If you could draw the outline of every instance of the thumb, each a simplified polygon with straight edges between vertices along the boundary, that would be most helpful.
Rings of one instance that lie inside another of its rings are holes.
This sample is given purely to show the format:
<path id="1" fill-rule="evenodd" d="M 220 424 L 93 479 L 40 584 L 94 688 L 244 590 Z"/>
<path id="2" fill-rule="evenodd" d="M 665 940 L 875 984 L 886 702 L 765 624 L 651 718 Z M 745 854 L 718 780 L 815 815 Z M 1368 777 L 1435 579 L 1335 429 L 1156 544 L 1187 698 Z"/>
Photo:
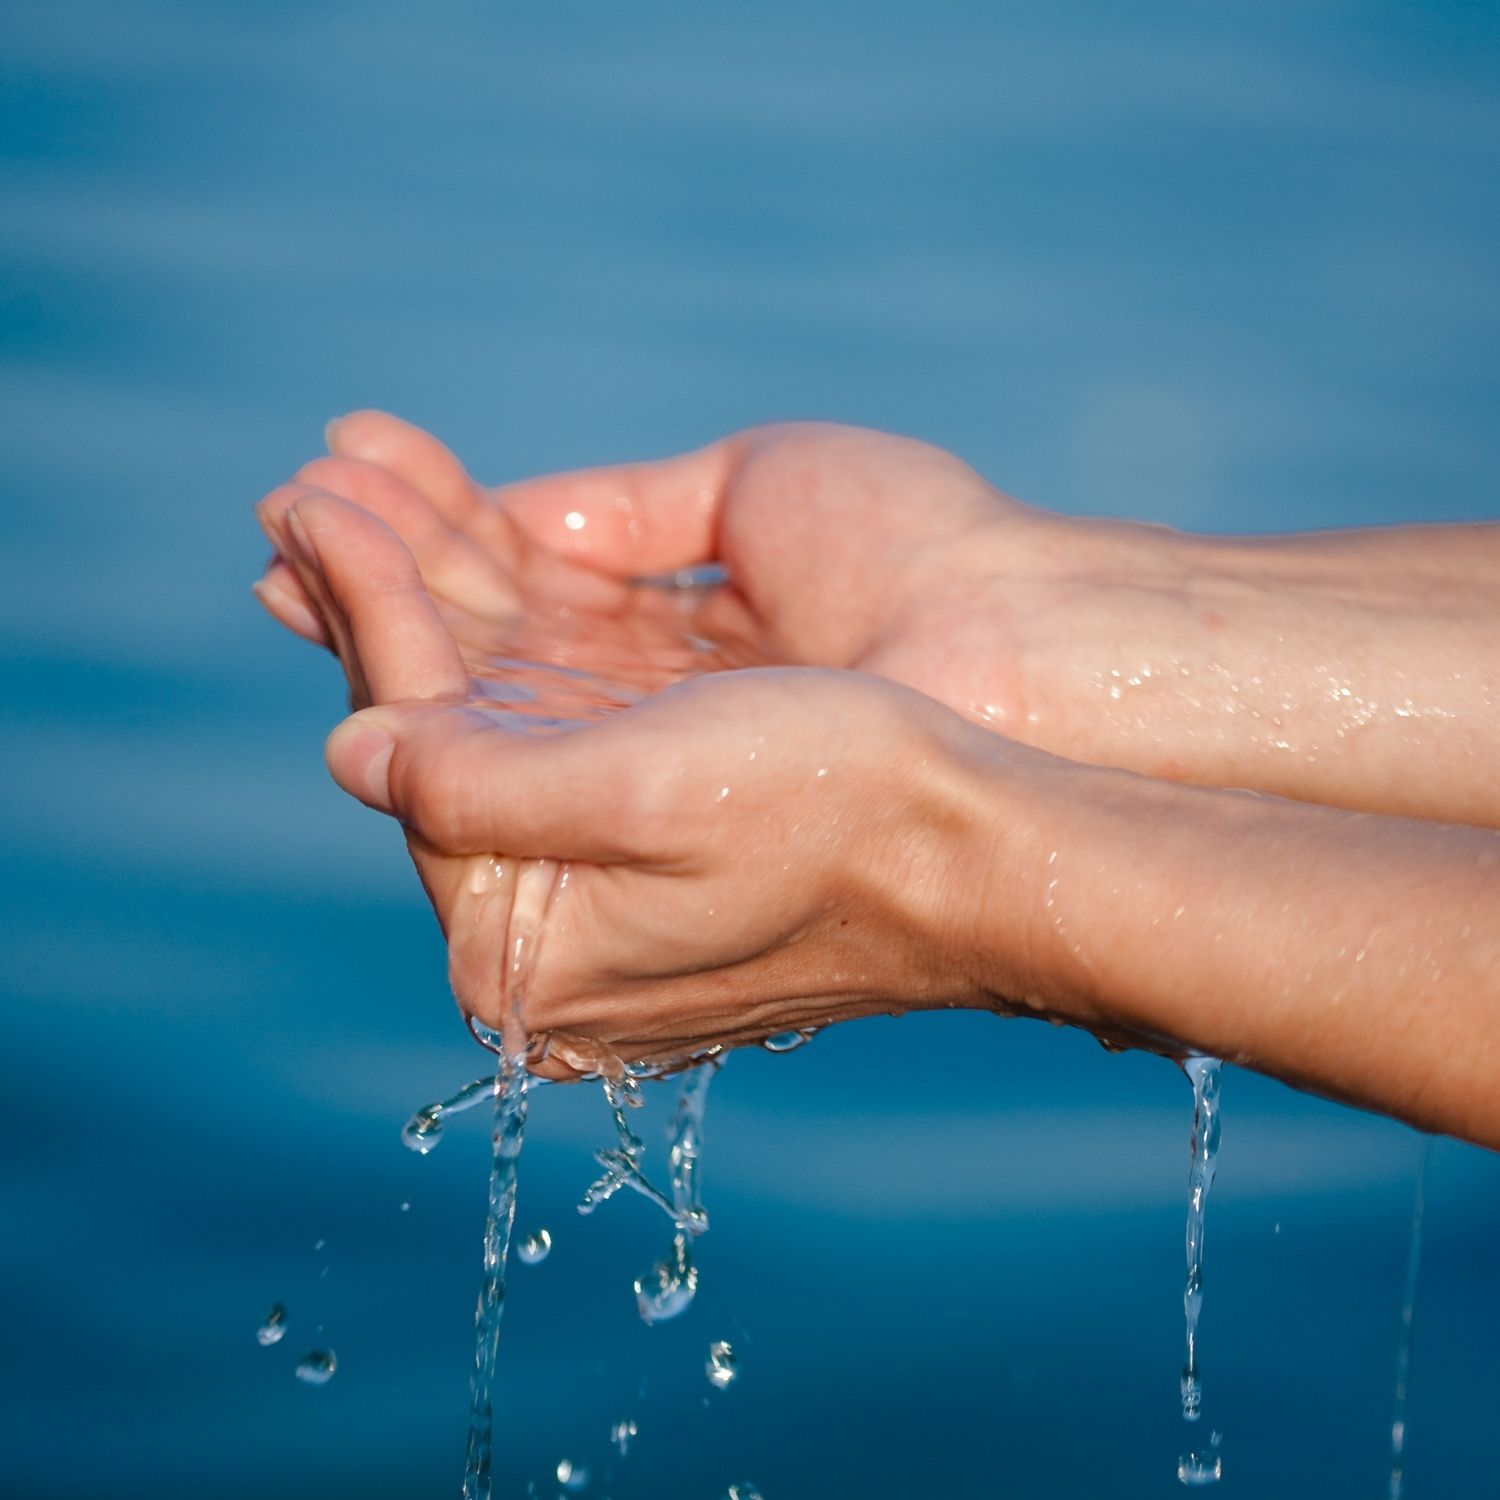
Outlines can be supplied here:
<path id="1" fill-rule="evenodd" d="M 337 726 L 326 743 L 325 756 L 334 781 L 359 801 L 394 816 L 435 850 L 452 855 L 485 853 L 601 863 L 633 863 L 643 858 L 647 779 L 633 773 L 638 758 L 622 753 L 606 722 L 542 734 L 520 731 L 488 708 L 460 704 L 406 703 L 364 709 Z"/>

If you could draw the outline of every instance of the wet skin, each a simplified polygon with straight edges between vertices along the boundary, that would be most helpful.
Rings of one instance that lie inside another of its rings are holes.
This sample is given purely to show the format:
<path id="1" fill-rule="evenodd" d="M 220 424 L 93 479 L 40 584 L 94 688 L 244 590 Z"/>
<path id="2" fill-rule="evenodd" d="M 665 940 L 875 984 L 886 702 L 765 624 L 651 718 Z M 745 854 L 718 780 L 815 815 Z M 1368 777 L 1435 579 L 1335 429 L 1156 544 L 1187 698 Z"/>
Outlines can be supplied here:
<path id="1" fill-rule="evenodd" d="M 1068 762 L 1000 735 L 927 696 L 869 672 L 798 666 L 718 672 L 678 683 L 616 713 L 535 734 L 473 687 L 518 595 L 539 650 L 556 630 L 574 661 L 607 643 L 612 619 L 648 650 L 656 685 L 673 678 L 663 617 L 621 578 L 537 550 L 542 517 L 587 536 L 595 510 L 623 518 L 632 574 L 681 562 L 656 546 L 638 475 L 575 476 L 502 492 L 499 512 L 436 446 L 427 453 L 427 510 L 451 506 L 443 548 L 486 534 L 488 565 L 512 548 L 495 588 L 476 589 L 481 559 L 437 549 L 425 564 L 367 509 L 302 486 L 271 496 L 264 513 L 309 629 L 338 648 L 356 705 L 373 704 L 331 737 L 329 764 L 345 789 L 402 820 L 427 889 L 450 934 L 478 862 L 559 861 L 565 869 L 522 1018 L 527 1031 L 587 1035 L 627 1058 L 655 1058 L 877 1011 L 943 1004 L 1038 1012 L 1114 1035 L 1215 1052 L 1318 1089 L 1495 1145 L 1500 1127 L 1485 1057 L 1500 1044 L 1500 955 L 1485 915 L 1500 897 L 1500 841 L 1491 833 L 1193 789 Z M 887 567 L 887 599 L 914 621 L 859 657 L 866 668 L 899 643 L 917 659 L 924 569 L 886 543 L 865 557 Z M 733 600 L 719 639 L 743 660 L 784 649 L 787 616 L 768 626 L 767 585 Z M 802 629 L 832 651 L 868 636 L 857 602 Z M 710 514 L 716 491 L 688 458 L 695 504 Z M 955 656 L 933 649 L 933 679 L 953 690 Z M 387 469 L 373 507 L 410 503 Z M 473 1008 L 494 1025 L 495 987 L 477 986 Z M 988 502 L 953 483 L 955 514 Z M 384 419 L 369 419 L 406 444 L 431 442 Z M 341 472 L 347 487 L 375 472 L 368 459 Z M 601 526 L 593 564 L 612 546 Z"/>
<path id="2" fill-rule="evenodd" d="M 1130 523 L 1074 520 L 1031 508 L 1004 495 L 955 458 L 923 443 L 859 429 L 805 423 L 750 430 L 674 460 L 561 475 L 486 490 L 436 438 L 383 413 L 361 412 L 330 425 L 331 456 L 315 460 L 259 507 L 274 541 L 286 506 L 319 489 L 348 497 L 385 519 L 407 544 L 470 662 L 495 649 L 660 683 L 706 665 L 798 664 L 860 669 L 912 686 L 975 722 L 1070 759 L 1205 785 L 1246 787 L 1333 805 L 1496 826 L 1500 819 L 1500 707 L 1500 614 L 1494 606 L 1500 526 L 1418 527 L 1284 538 L 1208 538 Z M 697 627 L 720 652 L 719 661 L 683 662 L 681 624 L 629 579 L 708 562 L 725 564 L 733 580 Z M 289 568 L 273 562 L 261 597 L 283 623 L 316 640 L 323 632 Z"/>

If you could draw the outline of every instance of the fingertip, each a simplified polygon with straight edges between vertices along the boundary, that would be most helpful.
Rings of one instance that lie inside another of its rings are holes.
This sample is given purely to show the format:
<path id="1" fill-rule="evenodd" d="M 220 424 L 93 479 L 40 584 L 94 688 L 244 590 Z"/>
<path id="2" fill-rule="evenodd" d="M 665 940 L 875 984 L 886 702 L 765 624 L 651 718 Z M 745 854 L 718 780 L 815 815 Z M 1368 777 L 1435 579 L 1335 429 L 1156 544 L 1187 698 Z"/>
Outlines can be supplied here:
<path id="1" fill-rule="evenodd" d="M 287 629 L 314 644 L 327 647 L 331 645 L 330 637 L 322 621 L 303 596 L 299 598 L 285 582 L 273 575 L 276 568 L 286 571 L 283 564 L 275 564 L 271 574 L 251 584 L 252 593 L 270 616 Z"/>
<path id="2" fill-rule="evenodd" d="M 390 788 L 390 767 L 396 744 L 395 736 L 373 711 L 367 710 L 352 716 L 336 726 L 325 743 L 325 761 L 333 778 L 341 788 L 367 805 L 388 813 L 394 811 Z"/>

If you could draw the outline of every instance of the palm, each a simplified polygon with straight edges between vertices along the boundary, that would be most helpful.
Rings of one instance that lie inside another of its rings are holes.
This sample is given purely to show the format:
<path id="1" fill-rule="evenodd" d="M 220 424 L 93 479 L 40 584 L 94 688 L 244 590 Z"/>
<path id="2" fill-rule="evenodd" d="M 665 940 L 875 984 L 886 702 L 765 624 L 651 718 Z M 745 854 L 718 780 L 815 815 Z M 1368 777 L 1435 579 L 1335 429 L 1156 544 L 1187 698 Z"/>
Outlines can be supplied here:
<path id="1" fill-rule="evenodd" d="M 858 667 L 907 683 L 984 722 L 1008 719 L 1016 698 L 1013 618 L 1025 598 L 1024 579 L 972 581 L 966 566 L 971 535 L 1002 517 L 1023 528 L 1028 511 L 1001 496 L 958 460 L 925 444 L 853 428 L 801 425 L 757 429 L 673 461 L 564 475 L 483 491 L 437 441 L 395 419 L 368 412 L 346 420 L 334 435 L 335 456 L 313 462 L 261 509 L 278 547 L 277 515 L 310 487 L 333 491 L 381 515 L 409 546 L 477 681 L 516 683 L 537 694 L 533 711 L 565 717 L 591 695 L 605 708 L 703 670 L 790 662 Z M 685 599 L 638 581 L 711 562 L 727 568 L 732 586 Z"/>

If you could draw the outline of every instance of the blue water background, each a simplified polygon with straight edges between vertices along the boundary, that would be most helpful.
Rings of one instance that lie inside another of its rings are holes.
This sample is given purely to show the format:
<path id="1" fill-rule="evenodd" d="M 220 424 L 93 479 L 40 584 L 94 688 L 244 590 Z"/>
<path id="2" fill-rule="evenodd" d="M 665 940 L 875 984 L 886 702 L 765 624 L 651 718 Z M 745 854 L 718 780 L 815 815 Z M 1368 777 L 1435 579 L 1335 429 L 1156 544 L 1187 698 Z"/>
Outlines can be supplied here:
<path id="1" fill-rule="evenodd" d="M 483 1195 L 483 1131 L 475 1120 L 425 1162 L 396 1143 L 406 1113 L 474 1074 L 479 1058 L 446 998 L 441 945 L 391 829 L 332 789 L 318 751 L 341 698 L 332 666 L 263 620 L 247 590 L 264 557 L 247 507 L 315 450 L 327 416 L 375 403 L 434 426 L 488 479 L 678 450 L 766 418 L 815 416 L 889 427 L 947 445 L 1014 493 L 1058 507 L 1235 531 L 1495 514 L 1500 489 L 1500 12 L 1486 4 L 757 3 L 147 3 L 11 0 L 0 19 L 0 1081 L 0 1492 L 10 1500 L 425 1497 L 457 1493 Z M 679 1325 L 640 1326 L 628 1286 L 662 1248 L 664 1226 L 639 1199 L 572 1214 L 607 1119 L 593 1090 L 541 1094 L 523 1164 L 521 1227 L 551 1226 L 552 1260 L 518 1275 L 504 1335 L 500 1450 L 511 1496 L 566 1454 L 604 1469 L 611 1421 L 637 1419 L 637 1448 L 592 1495 L 709 1500 L 746 1475 L 772 1500 L 941 1496 L 1144 1497 L 1174 1494 L 1188 1087 L 1170 1066 L 1027 1023 L 953 1016 L 844 1027 L 792 1057 L 736 1056 L 712 1091 L 701 1304 Z M 1204 1427 L 1224 1431 L 1225 1496 L 1380 1496 L 1416 1136 L 1234 1071 L 1208 1237 Z M 1446 1142 L 1433 1161 L 1410 1419 L 1411 1499 L 1495 1494 L 1500 1363 L 1500 1162 Z M 708 1342 L 734 1340 L 745 1374 L 721 1397 L 700 1376 Z M 341 1370 L 323 1391 L 292 1379 L 295 1357 L 326 1342 Z M 287 1341 L 263 1351 L 253 1330 L 273 1299 L 290 1308 Z"/>

